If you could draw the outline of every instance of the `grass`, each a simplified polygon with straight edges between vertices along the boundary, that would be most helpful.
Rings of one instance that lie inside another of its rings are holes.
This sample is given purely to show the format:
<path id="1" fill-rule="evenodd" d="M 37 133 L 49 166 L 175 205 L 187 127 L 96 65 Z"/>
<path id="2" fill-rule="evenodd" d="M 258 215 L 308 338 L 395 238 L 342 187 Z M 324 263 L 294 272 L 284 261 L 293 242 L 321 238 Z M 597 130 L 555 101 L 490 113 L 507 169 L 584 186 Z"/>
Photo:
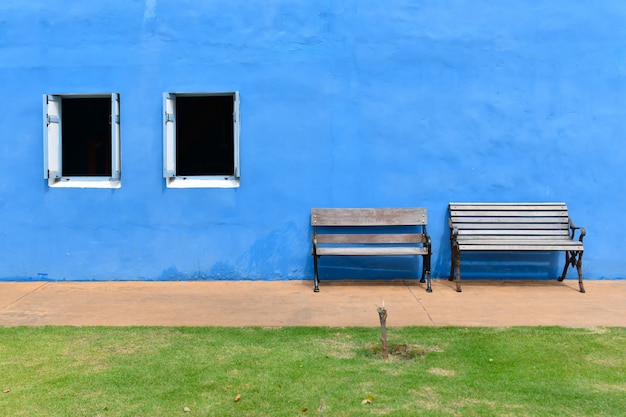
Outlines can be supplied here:
<path id="1" fill-rule="evenodd" d="M 619 416 L 626 408 L 626 328 L 600 328 L 582 329 L 551 327 L 481 328 L 431 328 L 413 327 L 388 329 L 391 357 L 385 361 L 380 357 L 379 328 L 214 328 L 111 327 L 0 327 L 0 416 L 422 416 Z"/>

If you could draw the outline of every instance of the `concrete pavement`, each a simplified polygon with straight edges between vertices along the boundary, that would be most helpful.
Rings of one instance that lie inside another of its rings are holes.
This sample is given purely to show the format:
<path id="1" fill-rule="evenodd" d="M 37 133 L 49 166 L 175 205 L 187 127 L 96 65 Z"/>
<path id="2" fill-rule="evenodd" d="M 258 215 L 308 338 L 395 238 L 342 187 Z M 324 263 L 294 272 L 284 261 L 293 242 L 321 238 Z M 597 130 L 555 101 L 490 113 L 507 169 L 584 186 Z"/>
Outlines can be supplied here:
<path id="1" fill-rule="evenodd" d="M 166 282 L 0 282 L 0 326 L 89 325 L 134 326 L 139 325 L 198 326 L 380 326 L 376 307 L 384 304 L 388 311 L 388 326 L 487 326 L 552 325 L 582 327 L 607 326 L 626 326 L 626 281 L 585 281 L 586 294 L 579 293 L 577 280 L 555 281 L 463 281 L 463 293 L 457 293 L 452 282 L 445 280 L 433 280 L 433 293 L 425 293 L 424 284 L 410 280 L 392 281 L 322 281 L 319 294 L 312 291 L 312 281 L 190 281 Z"/>

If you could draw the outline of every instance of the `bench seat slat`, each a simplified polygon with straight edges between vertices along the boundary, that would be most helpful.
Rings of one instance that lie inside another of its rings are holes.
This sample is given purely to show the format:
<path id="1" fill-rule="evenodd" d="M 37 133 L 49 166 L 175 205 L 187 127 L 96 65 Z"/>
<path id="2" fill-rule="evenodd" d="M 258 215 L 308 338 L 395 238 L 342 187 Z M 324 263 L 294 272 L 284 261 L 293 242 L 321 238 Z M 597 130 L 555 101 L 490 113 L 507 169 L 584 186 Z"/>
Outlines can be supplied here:
<path id="1" fill-rule="evenodd" d="M 550 217 L 474 217 L 452 216 L 451 219 L 452 223 L 460 225 L 467 224 L 479 224 L 483 223 L 488 224 L 499 224 L 503 223 L 522 224 L 528 223 L 529 224 L 568 224 L 570 219 L 566 216 Z"/>
<path id="2" fill-rule="evenodd" d="M 492 210 L 496 208 L 499 210 L 516 210 L 520 209 L 543 210 L 567 210 L 567 205 L 564 203 L 449 203 L 449 208 L 452 210 Z"/>
<path id="3" fill-rule="evenodd" d="M 488 207 L 507 208 L 514 207 L 512 208 L 523 207 L 558 207 L 567 208 L 567 204 L 559 202 L 552 202 L 550 203 L 448 203 L 449 207 L 454 209 L 459 208 L 467 208 L 472 209 L 478 207 Z"/>
<path id="4" fill-rule="evenodd" d="M 560 216 L 565 217 L 569 215 L 566 210 L 545 211 L 525 210 L 505 211 L 495 210 L 452 210 L 451 212 L 452 216 L 486 216 L 519 217 L 555 217 Z"/>
<path id="5" fill-rule="evenodd" d="M 534 237 L 506 237 L 504 236 L 500 237 L 487 236 L 483 237 L 469 237 L 456 239 L 458 242 L 464 244 L 468 244 L 472 242 L 476 242 L 481 245 L 488 244 L 498 245 L 499 244 L 509 244 L 518 243 L 523 244 L 546 245 L 552 244 L 567 245 L 582 245 L 579 241 L 568 239 L 556 239 L 553 237 L 548 237 L 545 239 L 538 239 Z"/>
<path id="6" fill-rule="evenodd" d="M 530 244 L 526 245 L 517 243 L 508 244 L 504 243 L 498 244 L 459 244 L 460 251 L 563 251 L 567 250 L 574 251 L 583 250 L 582 245 L 536 245 Z"/>
<path id="7" fill-rule="evenodd" d="M 424 247 L 317 247 L 317 255 L 355 256 L 387 256 L 420 255 L 428 255 L 428 249 Z"/>
<path id="8" fill-rule="evenodd" d="M 421 243 L 425 243 L 425 238 L 423 234 L 412 234 L 406 233 L 394 234 L 390 233 L 386 234 L 367 234 L 363 233 L 347 234 L 327 234 L 317 233 L 316 238 L 318 244 L 338 244 L 342 243 L 361 244 L 376 244 Z"/>
<path id="9" fill-rule="evenodd" d="M 501 241 L 505 240 L 518 241 L 526 240 L 533 241 L 572 241 L 568 236 L 542 235 L 522 235 L 502 234 L 498 235 L 476 234 L 468 234 L 466 235 L 458 235 L 457 241 L 463 241 L 484 240 Z"/>
<path id="10" fill-rule="evenodd" d="M 564 229 L 558 229 L 554 230 L 550 229 L 499 229 L 494 230 L 492 229 L 460 229 L 458 233 L 459 238 L 466 236 L 502 235 L 503 236 L 507 235 L 520 236 L 548 236 L 552 237 L 557 236 L 561 236 L 569 238 L 568 230 Z"/>

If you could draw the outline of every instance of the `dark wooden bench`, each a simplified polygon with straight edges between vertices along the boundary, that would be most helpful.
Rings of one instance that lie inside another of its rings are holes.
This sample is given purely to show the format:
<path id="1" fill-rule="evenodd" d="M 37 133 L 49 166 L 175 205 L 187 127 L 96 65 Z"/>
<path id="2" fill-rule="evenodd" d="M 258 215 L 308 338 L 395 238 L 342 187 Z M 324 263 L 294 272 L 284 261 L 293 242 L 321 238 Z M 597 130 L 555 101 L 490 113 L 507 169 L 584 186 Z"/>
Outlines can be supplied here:
<path id="1" fill-rule="evenodd" d="M 565 203 L 449 203 L 449 221 L 451 245 L 451 268 L 449 280 L 453 280 L 456 272 L 456 283 L 457 291 L 461 292 L 460 279 L 460 267 L 461 253 L 467 251 L 565 251 L 565 266 L 559 280 L 565 279 L 569 264 L 577 267 L 580 292 L 584 292 L 582 273 L 583 239 L 586 233 L 584 227 L 575 227 L 568 215 L 568 209 Z M 578 238 L 574 235 L 578 229 Z"/>
<path id="2" fill-rule="evenodd" d="M 426 208 L 313 208 L 311 212 L 311 223 L 313 229 L 314 287 L 315 292 L 319 291 L 318 257 L 327 256 L 423 256 L 421 282 L 427 282 L 427 291 L 432 292 L 430 272 L 431 250 L 431 240 L 426 230 L 427 222 Z"/>

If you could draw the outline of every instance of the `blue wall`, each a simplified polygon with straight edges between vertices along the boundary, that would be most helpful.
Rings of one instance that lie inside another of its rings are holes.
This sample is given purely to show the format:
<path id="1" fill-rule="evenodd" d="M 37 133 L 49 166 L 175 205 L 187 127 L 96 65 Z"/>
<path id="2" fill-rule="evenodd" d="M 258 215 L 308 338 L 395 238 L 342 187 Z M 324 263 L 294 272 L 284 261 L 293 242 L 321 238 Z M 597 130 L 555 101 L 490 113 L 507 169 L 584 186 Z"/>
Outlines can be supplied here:
<path id="1" fill-rule="evenodd" d="M 623 236 L 626 92 L 626 3 L 622 1 L 505 1 L 221 0 L 207 1 L 175 0 L 5 1 L 0 2 L 0 188 L 1 192 L 0 279 L 103 280 L 162 279 L 309 279 L 312 275 L 309 217 L 310 207 L 427 207 L 435 252 L 433 276 L 447 276 L 449 265 L 447 206 L 448 201 L 566 201 L 574 221 L 587 229 L 584 269 L 587 279 L 626 278 L 626 240 Z M 240 91 L 241 100 L 241 187 L 231 189 L 167 189 L 162 176 L 162 92 Z M 118 189 L 50 189 L 43 177 L 42 94 L 120 92 L 122 137 L 122 187 Z"/>

